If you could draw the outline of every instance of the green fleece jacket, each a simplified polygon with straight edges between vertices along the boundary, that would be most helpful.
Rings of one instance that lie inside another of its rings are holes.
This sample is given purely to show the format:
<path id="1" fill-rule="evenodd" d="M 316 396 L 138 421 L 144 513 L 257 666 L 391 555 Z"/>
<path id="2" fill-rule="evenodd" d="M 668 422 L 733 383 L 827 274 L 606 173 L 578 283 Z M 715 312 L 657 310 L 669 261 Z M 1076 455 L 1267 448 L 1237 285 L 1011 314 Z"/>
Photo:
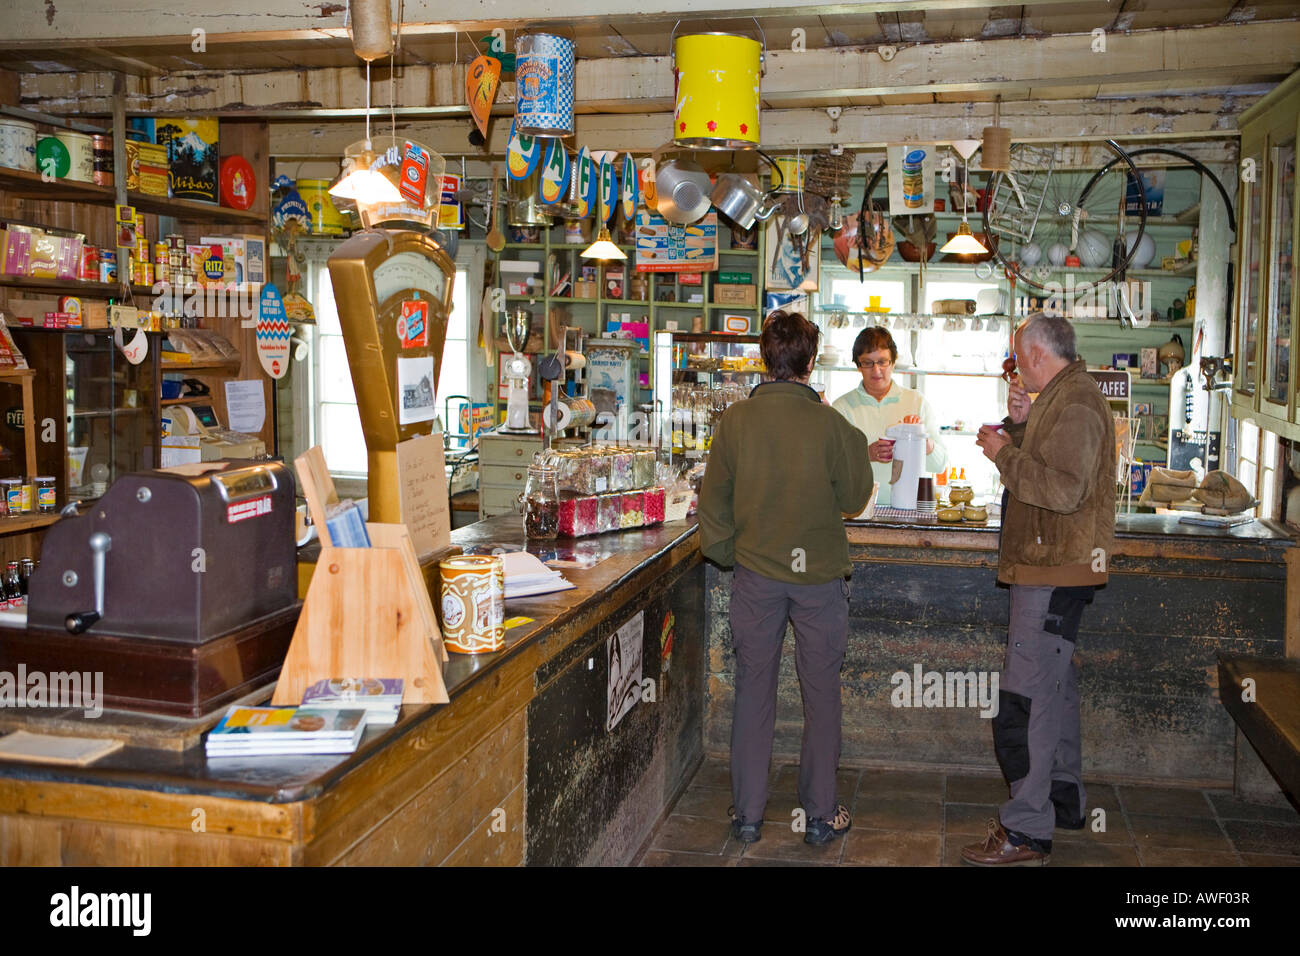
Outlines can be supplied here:
<path id="1" fill-rule="evenodd" d="M 792 382 L 769 382 L 755 388 L 750 397 L 731 406 L 722 416 L 715 433 L 699 497 L 698 517 L 703 555 L 724 566 L 739 565 L 770 578 L 796 584 L 823 584 L 851 573 L 843 515 L 862 511 L 874 486 L 866 436 L 830 407 L 808 386 Z"/>

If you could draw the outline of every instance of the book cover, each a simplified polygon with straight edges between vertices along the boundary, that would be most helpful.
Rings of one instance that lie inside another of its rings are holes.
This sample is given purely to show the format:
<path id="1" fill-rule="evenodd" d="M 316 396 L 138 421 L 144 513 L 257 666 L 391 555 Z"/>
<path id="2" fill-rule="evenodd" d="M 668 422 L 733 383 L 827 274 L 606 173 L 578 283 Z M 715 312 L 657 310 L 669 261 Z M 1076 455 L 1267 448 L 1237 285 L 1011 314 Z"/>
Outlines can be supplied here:
<path id="1" fill-rule="evenodd" d="M 254 737 L 262 744 L 272 739 L 282 739 L 287 742 L 297 739 L 311 740 L 359 738 L 366 721 L 365 711 L 361 708 L 336 710 L 299 707 L 248 707 L 232 706 L 208 737 L 209 744 L 244 739 L 251 743 Z"/>
<path id="2" fill-rule="evenodd" d="M 318 681 L 305 691 L 302 700 L 302 706 L 336 708 L 356 707 L 365 708 L 392 708 L 401 705 L 404 683 L 402 679 L 350 678 L 337 678 Z"/>

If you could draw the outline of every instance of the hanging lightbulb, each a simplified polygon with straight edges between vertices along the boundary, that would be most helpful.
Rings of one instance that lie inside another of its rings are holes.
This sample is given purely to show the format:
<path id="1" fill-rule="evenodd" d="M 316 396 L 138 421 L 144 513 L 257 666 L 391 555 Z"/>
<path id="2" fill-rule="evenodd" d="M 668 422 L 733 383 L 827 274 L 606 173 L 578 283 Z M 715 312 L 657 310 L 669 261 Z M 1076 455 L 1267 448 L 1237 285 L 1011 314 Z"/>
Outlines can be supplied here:
<path id="1" fill-rule="evenodd" d="M 976 140 L 960 140 L 952 144 L 963 157 L 962 181 L 963 217 L 957 233 L 938 251 L 942 254 L 986 254 L 990 251 L 973 235 L 967 220 L 967 190 L 969 158 L 980 144 Z"/>
<path id="2" fill-rule="evenodd" d="M 329 195 L 355 201 L 360 205 L 371 205 L 383 203 L 400 203 L 402 198 L 397 186 L 381 172 L 372 168 L 379 156 L 373 150 L 370 132 L 370 60 L 366 62 L 366 83 L 365 136 L 362 149 L 345 162 L 349 162 L 340 176 L 328 190 Z"/>
<path id="3" fill-rule="evenodd" d="M 842 226 L 843 216 L 840 207 L 841 197 L 837 194 L 830 196 L 829 228 L 832 230 L 837 230 Z"/>
<path id="4" fill-rule="evenodd" d="M 579 255 L 584 258 L 604 260 L 626 260 L 627 256 L 613 241 L 607 222 L 605 196 L 604 190 L 600 189 L 599 193 L 598 214 L 601 225 L 594 242 Z"/>

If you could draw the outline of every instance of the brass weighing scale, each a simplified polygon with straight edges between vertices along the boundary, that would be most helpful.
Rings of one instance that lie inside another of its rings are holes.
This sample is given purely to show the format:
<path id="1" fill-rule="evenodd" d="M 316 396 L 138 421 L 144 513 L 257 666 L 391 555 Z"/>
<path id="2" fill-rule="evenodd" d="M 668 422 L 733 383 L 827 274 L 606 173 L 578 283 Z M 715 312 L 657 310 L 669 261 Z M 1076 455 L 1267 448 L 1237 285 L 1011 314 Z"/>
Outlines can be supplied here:
<path id="1" fill-rule="evenodd" d="M 430 236 L 410 231 L 372 230 L 353 235 L 327 260 L 368 454 L 368 491 L 371 522 L 401 523 L 396 447 L 402 441 L 431 434 L 436 411 L 434 402 L 450 314 L 455 267 L 452 261 Z"/>

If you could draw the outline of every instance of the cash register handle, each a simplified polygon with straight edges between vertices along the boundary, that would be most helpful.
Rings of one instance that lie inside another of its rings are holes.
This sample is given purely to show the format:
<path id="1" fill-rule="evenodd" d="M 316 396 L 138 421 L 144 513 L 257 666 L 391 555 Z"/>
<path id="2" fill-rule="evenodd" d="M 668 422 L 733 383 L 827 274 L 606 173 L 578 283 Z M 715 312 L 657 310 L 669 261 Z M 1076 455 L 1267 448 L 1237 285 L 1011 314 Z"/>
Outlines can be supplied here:
<path id="1" fill-rule="evenodd" d="M 81 634 L 102 618 L 104 610 L 104 597 L 106 570 L 106 554 L 111 547 L 111 537 L 102 531 L 90 535 L 89 544 L 94 555 L 93 564 L 95 602 L 96 606 L 94 610 L 69 614 L 65 620 L 65 626 L 69 633 Z"/>

